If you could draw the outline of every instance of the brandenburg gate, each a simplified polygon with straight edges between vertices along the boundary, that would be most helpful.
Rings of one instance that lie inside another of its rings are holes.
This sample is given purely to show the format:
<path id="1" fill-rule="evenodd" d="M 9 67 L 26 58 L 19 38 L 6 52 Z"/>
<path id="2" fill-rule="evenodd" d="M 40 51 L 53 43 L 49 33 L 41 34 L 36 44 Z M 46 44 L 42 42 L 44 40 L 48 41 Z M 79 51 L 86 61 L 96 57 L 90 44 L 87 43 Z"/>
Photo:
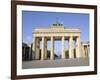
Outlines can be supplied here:
<path id="1" fill-rule="evenodd" d="M 66 28 L 62 25 L 64 24 L 57 23 L 56 24 L 52 24 L 49 28 L 41 29 L 34 29 L 33 32 L 33 49 L 35 56 L 34 55 L 32 56 L 34 60 L 35 59 L 39 59 L 39 56 L 41 56 L 41 57 L 40 59 L 43 60 L 47 58 L 47 41 L 50 40 L 51 42 L 50 58 L 52 61 L 54 58 L 54 41 L 57 40 L 61 40 L 61 57 L 62 59 L 66 59 L 65 52 L 65 45 L 66 45 L 65 42 L 65 40 L 69 40 L 68 41 L 68 49 L 69 58 L 74 58 L 74 54 L 73 45 L 72 43 L 74 39 L 75 43 L 75 48 L 76 58 L 77 58 L 81 57 L 80 50 L 80 29 Z M 42 42 L 41 55 L 40 52 L 40 40 Z"/>

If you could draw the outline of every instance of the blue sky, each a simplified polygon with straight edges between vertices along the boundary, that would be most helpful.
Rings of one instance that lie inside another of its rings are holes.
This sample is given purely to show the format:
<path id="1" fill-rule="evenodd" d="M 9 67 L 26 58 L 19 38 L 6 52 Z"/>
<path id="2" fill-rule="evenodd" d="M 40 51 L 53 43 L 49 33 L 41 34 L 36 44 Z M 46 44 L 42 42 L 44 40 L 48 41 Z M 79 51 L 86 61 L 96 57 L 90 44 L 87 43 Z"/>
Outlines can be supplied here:
<path id="1" fill-rule="evenodd" d="M 76 13 L 69 13 L 53 12 L 41 12 L 37 11 L 39 12 L 35 11 L 22 11 L 22 22 L 23 32 L 22 30 L 23 38 L 23 42 L 30 43 L 32 42 L 32 31 L 33 29 L 41 27 L 42 29 L 42 27 L 45 28 L 50 27 L 50 25 L 51 25 L 57 21 L 57 17 L 58 19 L 58 21 L 62 23 L 63 23 L 64 27 L 67 28 L 79 28 L 81 32 L 81 36 L 80 37 L 81 41 L 89 41 L 89 14 L 84 14 L 80 13 L 82 14 Z M 59 52 L 59 48 L 56 46 L 61 46 L 61 42 L 60 41 L 56 41 L 58 42 L 55 42 L 55 48 L 57 48 L 57 51 L 55 52 Z"/>

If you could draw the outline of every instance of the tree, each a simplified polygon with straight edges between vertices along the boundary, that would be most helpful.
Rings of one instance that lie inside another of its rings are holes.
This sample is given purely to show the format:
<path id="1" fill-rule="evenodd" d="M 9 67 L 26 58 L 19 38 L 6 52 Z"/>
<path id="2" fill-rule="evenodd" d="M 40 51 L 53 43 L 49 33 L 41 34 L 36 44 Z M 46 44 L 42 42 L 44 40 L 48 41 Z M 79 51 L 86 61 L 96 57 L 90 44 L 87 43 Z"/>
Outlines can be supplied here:
<path id="1" fill-rule="evenodd" d="M 67 50 L 66 49 L 65 54 L 66 58 L 69 58 L 69 51 Z"/>

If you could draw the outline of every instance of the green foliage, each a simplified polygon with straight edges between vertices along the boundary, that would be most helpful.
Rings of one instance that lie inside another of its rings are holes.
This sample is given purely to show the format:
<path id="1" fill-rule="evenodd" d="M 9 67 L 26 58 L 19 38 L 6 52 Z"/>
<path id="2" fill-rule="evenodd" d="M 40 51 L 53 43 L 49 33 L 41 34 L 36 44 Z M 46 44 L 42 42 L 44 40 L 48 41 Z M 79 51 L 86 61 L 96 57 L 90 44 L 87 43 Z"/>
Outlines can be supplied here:
<path id="1" fill-rule="evenodd" d="M 67 51 L 69 50 L 65 51 L 65 54 L 66 58 L 69 58 L 69 51 Z"/>

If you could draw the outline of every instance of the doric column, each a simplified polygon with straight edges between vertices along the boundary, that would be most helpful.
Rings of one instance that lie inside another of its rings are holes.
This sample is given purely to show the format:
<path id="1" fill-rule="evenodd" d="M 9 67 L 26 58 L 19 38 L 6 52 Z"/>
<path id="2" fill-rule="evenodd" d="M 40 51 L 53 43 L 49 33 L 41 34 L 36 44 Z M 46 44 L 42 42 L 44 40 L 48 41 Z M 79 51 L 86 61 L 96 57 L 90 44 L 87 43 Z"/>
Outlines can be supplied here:
<path id="1" fill-rule="evenodd" d="M 85 56 L 86 58 L 87 56 L 86 45 L 84 46 Z"/>
<path id="2" fill-rule="evenodd" d="M 76 56 L 77 58 L 82 56 L 80 53 L 80 40 L 78 36 L 76 39 Z"/>
<path id="3" fill-rule="evenodd" d="M 25 59 L 25 47 L 23 45 L 23 59 Z"/>
<path id="4" fill-rule="evenodd" d="M 36 47 L 36 39 L 37 38 L 33 37 L 33 41 L 32 52 L 32 59 L 35 59 Z"/>
<path id="5" fill-rule="evenodd" d="M 62 51 L 61 49 L 62 53 L 62 59 L 63 59 L 67 58 L 65 56 L 65 49 L 64 40 L 65 40 L 63 35 L 62 40 Z"/>
<path id="6" fill-rule="evenodd" d="M 45 50 L 44 43 L 44 37 L 42 37 L 42 44 L 41 55 L 41 60 L 44 60 L 44 54 Z"/>
<path id="7" fill-rule="evenodd" d="M 82 57 L 86 57 L 85 54 L 85 49 L 83 44 L 81 44 L 82 48 L 81 46 L 82 50 Z"/>
<path id="8" fill-rule="evenodd" d="M 51 39 L 51 50 L 50 59 L 53 60 L 54 58 L 54 40 L 52 36 Z"/>
<path id="9" fill-rule="evenodd" d="M 88 45 L 86 45 L 86 57 L 88 57 Z"/>
<path id="10" fill-rule="evenodd" d="M 70 36 L 69 41 L 69 58 L 74 58 L 73 50 L 72 43 L 73 39 L 72 36 Z"/>
<path id="11" fill-rule="evenodd" d="M 88 56 L 89 58 L 90 51 L 89 44 L 88 47 Z"/>
<path id="12" fill-rule="evenodd" d="M 29 59 L 31 59 L 31 44 L 29 44 Z"/>
<path id="13" fill-rule="evenodd" d="M 40 43 L 39 38 L 36 38 L 36 54 L 35 58 L 38 59 L 39 59 L 40 47 Z"/>
<path id="14" fill-rule="evenodd" d="M 46 42 L 44 42 L 45 52 L 45 59 L 47 59 L 47 40 L 46 37 L 44 41 Z"/>

